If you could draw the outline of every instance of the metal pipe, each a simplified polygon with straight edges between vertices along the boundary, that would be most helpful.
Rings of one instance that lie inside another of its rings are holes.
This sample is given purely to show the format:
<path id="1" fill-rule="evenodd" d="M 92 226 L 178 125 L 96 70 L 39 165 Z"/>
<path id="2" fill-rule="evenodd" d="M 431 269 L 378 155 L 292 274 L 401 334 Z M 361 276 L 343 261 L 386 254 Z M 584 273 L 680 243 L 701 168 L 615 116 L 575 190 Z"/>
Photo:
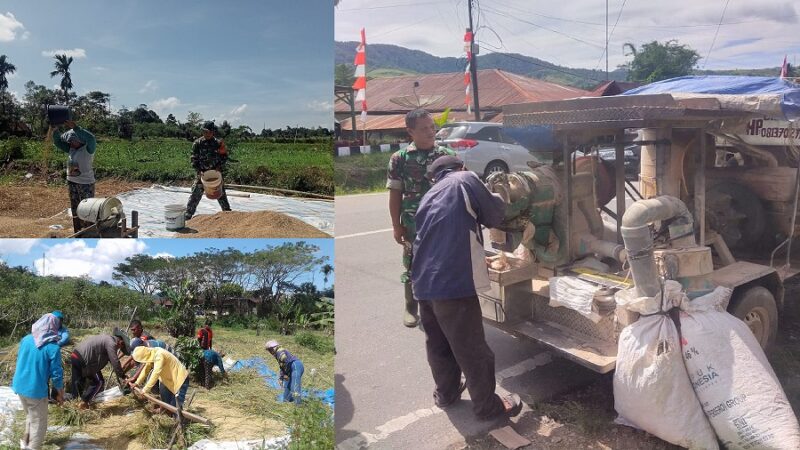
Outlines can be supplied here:
<path id="1" fill-rule="evenodd" d="M 621 231 L 636 289 L 641 296 L 655 297 L 660 291 L 659 275 L 653 254 L 653 240 L 649 225 L 653 222 L 676 218 L 670 226 L 670 236 L 674 238 L 681 238 L 681 244 L 688 246 L 696 245 L 692 231 L 694 221 L 685 204 L 676 197 L 668 196 L 660 196 L 655 198 L 637 201 L 627 210 L 622 218 L 622 224 Z M 690 235 L 686 236 L 679 235 L 672 236 L 679 233 L 685 234 L 687 228 Z"/>
<path id="2" fill-rule="evenodd" d="M 566 249 L 565 253 L 567 261 L 571 261 L 572 257 L 571 246 L 571 242 L 573 218 L 573 202 L 572 167 L 570 155 L 571 155 L 568 137 L 564 136 L 562 143 L 563 146 L 562 151 L 563 156 L 566 185 L 566 190 L 567 214 L 565 228 L 565 233 L 566 239 L 563 239 Z"/>

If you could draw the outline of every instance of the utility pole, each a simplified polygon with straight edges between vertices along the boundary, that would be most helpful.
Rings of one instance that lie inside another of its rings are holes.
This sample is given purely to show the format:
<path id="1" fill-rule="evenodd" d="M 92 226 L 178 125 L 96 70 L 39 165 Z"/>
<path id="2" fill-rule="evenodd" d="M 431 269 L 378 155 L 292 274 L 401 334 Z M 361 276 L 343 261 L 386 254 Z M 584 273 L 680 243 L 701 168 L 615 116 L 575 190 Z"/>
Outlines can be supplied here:
<path id="1" fill-rule="evenodd" d="M 480 111 L 479 106 L 478 85 L 477 60 L 477 53 L 474 41 L 475 31 L 473 27 L 472 6 L 472 0 L 468 0 L 469 28 L 471 32 L 470 45 L 470 50 L 472 57 L 470 63 L 470 74 L 473 92 L 474 114 L 476 121 L 480 121 Z"/>
<path id="2" fill-rule="evenodd" d="M 609 41 L 608 22 L 608 0 L 606 0 L 606 4 L 605 27 L 605 36 L 606 34 L 605 45 L 606 79 L 607 82 L 609 79 L 609 64 L 608 45 Z"/>

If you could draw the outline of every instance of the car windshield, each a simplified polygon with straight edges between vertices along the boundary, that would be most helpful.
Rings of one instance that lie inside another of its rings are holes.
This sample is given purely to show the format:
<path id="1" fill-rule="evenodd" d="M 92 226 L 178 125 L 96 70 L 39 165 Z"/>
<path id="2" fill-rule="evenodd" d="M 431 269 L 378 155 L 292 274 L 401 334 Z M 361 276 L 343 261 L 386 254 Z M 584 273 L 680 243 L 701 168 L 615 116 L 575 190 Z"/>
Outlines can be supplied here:
<path id="1" fill-rule="evenodd" d="M 455 126 L 446 126 L 437 132 L 436 137 L 437 140 L 455 139 L 459 139 L 464 138 L 468 130 L 468 126 L 464 125 L 457 125 Z"/>

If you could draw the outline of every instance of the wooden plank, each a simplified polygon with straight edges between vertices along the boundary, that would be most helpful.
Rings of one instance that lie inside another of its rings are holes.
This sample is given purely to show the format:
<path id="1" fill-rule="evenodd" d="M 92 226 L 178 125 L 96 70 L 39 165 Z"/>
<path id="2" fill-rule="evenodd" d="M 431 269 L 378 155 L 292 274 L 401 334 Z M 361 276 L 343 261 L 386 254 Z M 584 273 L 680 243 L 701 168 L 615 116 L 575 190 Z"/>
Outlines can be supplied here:
<path id="1" fill-rule="evenodd" d="M 159 406 L 173 413 L 177 413 L 177 408 L 158 399 L 149 394 L 143 392 L 140 387 L 131 385 L 132 389 L 138 394 L 142 395 L 146 400 Z M 200 423 L 206 425 L 212 425 L 210 420 L 194 414 L 182 410 L 182 416 L 194 422 Z"/>

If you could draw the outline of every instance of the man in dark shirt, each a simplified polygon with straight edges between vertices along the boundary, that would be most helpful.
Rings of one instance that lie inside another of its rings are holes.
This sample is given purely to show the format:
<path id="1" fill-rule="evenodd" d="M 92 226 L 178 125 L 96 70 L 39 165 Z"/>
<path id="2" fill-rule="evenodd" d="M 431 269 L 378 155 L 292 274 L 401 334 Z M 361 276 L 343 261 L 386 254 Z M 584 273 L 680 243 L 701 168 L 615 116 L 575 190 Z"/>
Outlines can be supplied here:
<path id="1" fill-rule="evenodd" d="M 89 337 L 80 342 L 74 349 L 70 356 L 72 371 L 72 391 L 74 398 L 80 396 L 83 401 L 80 406 L 81 409 L 88 408 L 97 394 L 105 388 L 105 380 L 101 372 L 110 362 L 117 376 L 122 380 L 126 378 L 117 353 L 118 349 L 127 355 L 131 354 L 127 335 L 116 327 L 112 335 L 103 334 Z M 81 389 L 86 382 L 88 387 Z"/>
<path id="2" fill-rule="evenodd" d="M 492 194 L 475 174 L 464 170 L 463 162 L 455 156 L 441 156 L 429 167 L 428 174 L 434 184 L 421 200 L 416 216 L 417 232 L 413 250 L 414 257 L 411 271 L 414 295 L 419 304 L 421 325 L 426 335 L 427 356 L 435 384 L 434 398 L 437 406 L 444 408 L 456 402 L 465 388 L 469 389 L 475 415 L 480 419 L 487 420 L 502 416 L 516 416 L 521 410 L 522 404 L 517 394 L 501 399 L 495 392 L 494 354 L 485 339 L 478 293 L 488 290 L 489 282 L 484 253 L 481 225 L 492 227 L 498 226 L 504 218 L 504 201 L 496 194 Z M 463 372 L 466 382 L 459 383 Z"/>
<path id="3" fill-rule="evenodd" d="M 284 388 L 283 402 L 293 402 L 300 405 L 301 399 L 301 379 L 304 372 L 304 368 L 303 364 L 298 358 L 282 347 L 275 341 L 273 340 L 266 343 L 265 347 L 267 351 L 275 357 L 279 364 L 280 372 L 280 381 Z"/>

